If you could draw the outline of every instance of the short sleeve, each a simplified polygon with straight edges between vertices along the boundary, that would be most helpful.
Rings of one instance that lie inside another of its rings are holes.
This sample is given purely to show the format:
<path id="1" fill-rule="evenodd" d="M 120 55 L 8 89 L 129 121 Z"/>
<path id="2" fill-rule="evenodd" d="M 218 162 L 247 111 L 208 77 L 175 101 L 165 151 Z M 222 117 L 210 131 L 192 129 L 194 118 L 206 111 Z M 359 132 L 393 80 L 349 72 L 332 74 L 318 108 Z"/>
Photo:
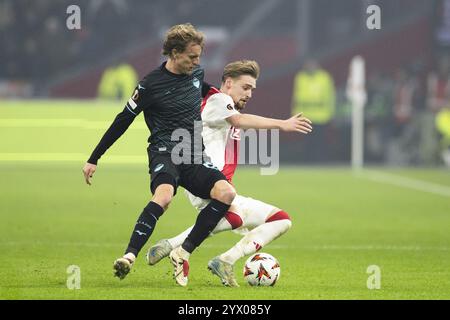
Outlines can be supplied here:
<path id="1" fill-rule="evenodd" d="M 239 113 L 240 112 L 235 109 L 233 100 L 230 96 L 223 93 L 217 93 L 209 97 L 206 103 L 202 113 L 202 120 L 207 123 L 214 123 L 224 121 L 228 118 Z"/>

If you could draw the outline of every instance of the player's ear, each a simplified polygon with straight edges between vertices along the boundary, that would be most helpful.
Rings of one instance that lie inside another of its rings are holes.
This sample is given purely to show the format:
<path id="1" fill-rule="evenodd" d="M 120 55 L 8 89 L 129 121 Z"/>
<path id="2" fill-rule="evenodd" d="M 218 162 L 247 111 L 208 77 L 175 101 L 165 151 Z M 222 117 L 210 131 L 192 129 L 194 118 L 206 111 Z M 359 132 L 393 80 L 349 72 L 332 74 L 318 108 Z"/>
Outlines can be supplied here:
<path id="1" fill-rule="evenodd" d="M 231 77 L 228 77 L 227 79 L 226 77 L 225 84 L 227 88 L 231 88 L 233 83 L 233 81 Z"/>
<path id="2" fill-rule="evenodd" d="M 179 54 L 177 50 L 176 49 L 172 49 L 171 55 L 173 59 L 177 59 L 178 58 L 178 54 Z"/>

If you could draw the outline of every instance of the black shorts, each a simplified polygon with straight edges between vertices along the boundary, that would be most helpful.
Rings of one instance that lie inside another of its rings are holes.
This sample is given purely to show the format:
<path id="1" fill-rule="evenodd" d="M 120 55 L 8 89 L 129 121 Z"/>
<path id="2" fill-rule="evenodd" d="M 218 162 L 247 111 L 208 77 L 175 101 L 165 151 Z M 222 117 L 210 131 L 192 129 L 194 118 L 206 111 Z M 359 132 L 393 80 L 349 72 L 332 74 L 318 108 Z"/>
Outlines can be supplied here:
<path id="1" fill-rule="evenodd" d="M 176 193 L 178 186 L 181 186 L 196 196 L 205 199 L 210 199 L 210 193 L 215 183 L 221 180 L 227 180 L 226 178 L 212 163 L 205 160 L 202 164 L 181 164 L 177 165 L 172 162 L 170 153 L 161 153 L 150 151 L 148 151 L 149 159 L 149 169 L 151 177 L 151 183 L 150 187 L 153 194 L 158 186 L 162 184 L 171 184 L 174 188 L 174 196 Z"/>

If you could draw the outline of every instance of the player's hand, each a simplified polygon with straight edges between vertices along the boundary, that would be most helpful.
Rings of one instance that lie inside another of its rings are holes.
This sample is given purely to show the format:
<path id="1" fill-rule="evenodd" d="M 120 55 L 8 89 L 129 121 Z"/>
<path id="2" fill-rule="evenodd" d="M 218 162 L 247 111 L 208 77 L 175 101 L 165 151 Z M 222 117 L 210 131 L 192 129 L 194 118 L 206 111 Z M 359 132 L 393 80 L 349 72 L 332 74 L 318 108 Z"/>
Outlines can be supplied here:
<path id="1" fill-rule="evenodd" d="M 302 113 L 300 113 L 286 120 L 284 120 L 283 125 L 281 129 L 284 131 L 289 132 L 298 132 L 306 134 L 312 132 L 312 121 L 305 117 L 303 117 Z"/>
<path id="2" fill-rule="evenodd" d="M 83 173 L 85 178 L 85 180 L 88 185 L 92 185 L 91 184 L 90 178 L 92 178 L 94 173 L 95 173 L 97 167 L 98 166 L 93 164 L 87 163 L 86 163 L 83 169 Z"/>

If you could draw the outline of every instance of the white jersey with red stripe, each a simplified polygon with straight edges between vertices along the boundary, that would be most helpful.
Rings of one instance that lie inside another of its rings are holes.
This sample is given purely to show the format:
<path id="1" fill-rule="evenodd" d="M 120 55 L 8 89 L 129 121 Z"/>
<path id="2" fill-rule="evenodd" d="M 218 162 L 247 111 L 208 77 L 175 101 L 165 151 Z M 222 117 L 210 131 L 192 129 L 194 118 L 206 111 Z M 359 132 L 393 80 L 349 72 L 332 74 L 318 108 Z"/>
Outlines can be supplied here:
<path id="1" fill-rule="evenodd" d="M 235 109 L 233 99 L 228 95 L 221 92 L 213 86 L 203 100 L 201 110 L 201 114 L 203 125 L 202 135 L 205 148 L 205 153 L 210 157 L 212 162 L 225 176 L 227 180 L 231 182 L 238 163 L 238 156 L 240 136 L 240 130 L 232 127 L 226 119 L 240 113 Z"/>
<path id="2" fill-rule="evenodd" d="M 202 104 L 203 140 L 205 148 L 205 153 L 210 157 L 212 162 L 224 175 L 231 182 L 238 163 L 238 154 L 240 138 L 240 130 L 231 126 L 226 119 L 231 116 L 240 113 L 234 107 L 234 102 L 230 96 L 221 92 L 217 89 L 212 87 L 204 99 Z M 239 216 L 242 224 L 235 230 L 238 232 L 245 232 L 263 223 L 276 212 L 281 210 L 273 206 L 254 199 L 237 195 L 224 220 L 228 220 L 227 215 L 233 214 Z M 209 204 L 210 200 L 197 197 L 185 190 L 185 192 L 193 206 L 200 211 Z"/>

